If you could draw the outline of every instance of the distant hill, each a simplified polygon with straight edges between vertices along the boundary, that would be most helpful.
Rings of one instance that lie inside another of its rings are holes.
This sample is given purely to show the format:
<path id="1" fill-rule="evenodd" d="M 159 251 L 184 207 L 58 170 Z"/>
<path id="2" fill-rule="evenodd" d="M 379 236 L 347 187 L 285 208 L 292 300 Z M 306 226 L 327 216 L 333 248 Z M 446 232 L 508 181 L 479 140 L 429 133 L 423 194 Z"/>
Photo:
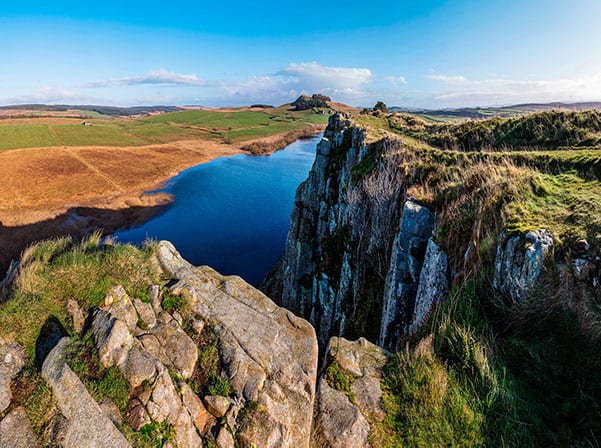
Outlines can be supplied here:
<path id="1" fill-rule="evenodd" d="M 153 113 L 162 112 L 174 112 L 182 109 L 176 106 L 145 106 L 123 107 L 109 106 L 87 105 L 57 105 L 35 104 L 24 104 L 18 105 L 0 106 L 0 111 L 22 111 L 24 115 L 28 112 L 46 112 L 50 113 L 55 112 L 80 111 L 85 115 L 85 112 L 94 112 L 102 115 L 115 116 L 149 115 Z"/>
<path id="2" fill-rule="evenodd" d="M 601 102 L 564 103 L 562 102 L 554 102 L 550 103 L 526 103 L 509 106 L 495 107 L 484 107 L 445 109 L 429 109 L 398 107 L 397 106 L 389 107 L 390 112 L 402 112 L 414 114 L 421 116 L 432 121 L 444 121 L 462 118 L 479 119 L 490 118 L 495 116 L 504 117 L 512 117 L 522 115 L 527 113 L 554 110 L 569 110 L 573 111 L 594 110 L 601 110 Z"/>

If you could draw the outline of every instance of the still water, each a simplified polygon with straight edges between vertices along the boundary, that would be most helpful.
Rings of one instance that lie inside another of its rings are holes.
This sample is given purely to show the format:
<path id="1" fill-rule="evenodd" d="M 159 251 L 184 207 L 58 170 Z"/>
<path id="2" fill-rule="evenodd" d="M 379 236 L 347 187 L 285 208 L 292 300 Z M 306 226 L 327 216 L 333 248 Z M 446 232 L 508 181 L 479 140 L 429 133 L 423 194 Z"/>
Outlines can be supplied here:
<path id="1" fill-rule="evenodd" d="M 170 240 L 185 258 L 195 265 L 209 265 L 223 274 L 237 274 L 252 284 L 257 284 L 271 269 L 284 249 L 296 188 L 306 178 L 314 159 L 316 145 L 322 135 L 300 140 L 269 156 L 253 156 L 241 155 L 218 159 L 186 170 L 170 180 L 161 190 L 174 195 L 174 201 L 164 214 L 156 217 L 139 227 L 116 232 L 119 241 L 139 243 L 147 238 Z"/>

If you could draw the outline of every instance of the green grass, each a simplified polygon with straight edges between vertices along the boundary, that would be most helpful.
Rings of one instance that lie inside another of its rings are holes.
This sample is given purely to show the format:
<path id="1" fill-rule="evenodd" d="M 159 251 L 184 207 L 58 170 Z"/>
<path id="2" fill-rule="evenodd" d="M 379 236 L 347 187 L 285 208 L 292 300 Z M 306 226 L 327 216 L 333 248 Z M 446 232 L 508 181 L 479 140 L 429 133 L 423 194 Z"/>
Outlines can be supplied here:
<path id="1" fill-rule="evenodd" d="M 429 353 L 420 353 L 413 355 L 406 353 L 392 356 L 385 368 L 383 383 L 384 390 L 383 399 L 386 412 L 386 420 L 375 430 L 379 437 L 379 446 L 391 446 L 430 447 L 434 446 L 467 447 L 483 446 L 485 438 L 485 418 L 473 403 L 474 397 L 467 391 L 462 388 L 441 362 Z"/>
<path id="2" fill-rule="evenodd" d="M 58 143 L 46 125 L 29 125 L 18 125 L 0 126 L 0 150 L 6 150 L 27 147 L 41 147 L 58 146 Z"/>
<path id="3" fill-rule="evenodd" d="M 336 390 L 344 393 L 348 397 L 351 402 L 354 402 L 355 398 L 354 394 L 351 389 L 352 384 L 356 377 L 351 373 L 342 369 L 337 361 L 332 361 L 327 368 L 324 374 L 324 378 L 329 386 Z"/>
<path id="4" fill-rule="evenodd" d="M 67 301 L 74 298 L 84 310 L 101 304 L 109 288 L 121 283 L 131 295 L 139 297 L 147 294 L 148 285 L 160 283 L 159 272 L 149 261 L 152 251 L 151 244 L 141 250 L 131 245 L 98 246 L 99 235 L 95 234 L 80 243 L 75 243 L 68 238 L 60 238 L 40 243 L 25 251 L 22 261 L 22 270 L 7 300 L 0 305 L 0 326 L 6 334 L 14 333 L 18 342 L 25 347 L 33 360 L 36 337 L 43 323 L 49 316 L 54 315 L 67 327 L 71 324 L 66 312 Z"/>
<path id="5" fill-rule="evenodd" d="M 195 110 L 182 111 L 134 119 L 126 118 L 107 119 L 97 118 L 89 120 L 94 126 L 84 126 L 80 124 L 62 124 L 40 125 L 35 124 L 0 126 L 0 150 L 35 147 L 64 146 L 134 146 L 163 143 L 187 139 L 224 140 L 235 143 L 305 128 L 311 125 L 327 123 L 328 114 L 317 114 L 311 111 L 291 112 L 282 107 L 272 109 L 268 112 L 252 111 L 227 112 Z"/>
<path id="6" fill-rule="evenodd" d="M 42 441 L 46 439 L 54 416 L 58 411 L 51 388 L 43 379 L 32 363 L 23 369 L 17 377 L 11 382 L 12 400 L 11 409 L 18 407 L 24 407 L 38 440 Z"/>
<path id="7" fill-rule="evenodd" d="M 198 360 L 194 372 L 188 382 L 191 388 L 195 393 L 228 396 L 231 392 L 231 386 L 228 378 L 222 374 L 222 364 L 219 349 L 219 340 L 213 329 L 209 324 L 205 322 L 205 328 L 199 333 L 192 328 L 189 319 L 184 324 L 185 331 L 194 341 L 198 348 Z"/>
<path id="8" fill-rule="evenodd" d="M 129 427 L 121 428 L 124 434 L 134 447 L 139 448 L 162 448 L 166 442 L 173 442 L 175 438 L 174 429 L 166 420 L 162 423 L 151 423 L 144 426 L 137 432 L 132 431 Z"/>
<path id="9" fill-rule="evenodd" d="M 107 125 L 103 123 L 92 126 L 72 125 L 52 125 L 60 143 L 65 146 L 92 146 L 96 145 L 109 146 L 132 146 L 144 144 L 146 142 L 128 131 L 127 127 L 117 125 L 112 123 Z"/>
<path id="10" fill-rule="evenodd" d="M 185 301 L 183 297 L 172 294 L 168 288 L 163 288 L 162 306 L 164 310 L 170 313 L 177 311 L 181 311 L 185 305 Z"/>
<path id="11" fill-rule="evenodd" d="M 185 111 L 177 112 L 151 117 L 146 120 L 153 123 L 175 123 L 218 128 L 237 128 L 259 126 L 268 126 L 270 123 L 270 114 L 263 112 L 248 111 L 236 112 L 224 112 L 197 110 L 189 110 Z"/>
<path id="12" fill-rule="evenodd" d="M 84 384 L 92 397 L 99 403 L 105 397 L 109 398 L 117 407 L 123 416 L 125 416 L 130 390 L 129 384 L 117 367 L 104 368 L 101 364 L 90 331 L 82 338 L 76 337 L 72 338 L 67 350 L 67 362 L 72 369 Z"/>
<path id="13" fill-rule="evenodd" d="M 561 299 L 538 298 L 544 303 L 532 303 L 518 308 L 505 306 L 491 299 L 489 274 L 487 269 L 477 277 L 454 289 L 449 300 L 432 316 L 429 329 L 423 331 L 431 334 L 410 351 L 405 351 L 392 356 L 385 368 L 382 382 L 386 415 L 384 422 L 375 425 L 372 437 L 376 446 L 497 446 L 501 447 L 596 446 L 601 433 L 601 388 L 600 375 L 601 357 L 598 352 L 598 339 L 582 328 L 573 312 L 563 307 Z"/>

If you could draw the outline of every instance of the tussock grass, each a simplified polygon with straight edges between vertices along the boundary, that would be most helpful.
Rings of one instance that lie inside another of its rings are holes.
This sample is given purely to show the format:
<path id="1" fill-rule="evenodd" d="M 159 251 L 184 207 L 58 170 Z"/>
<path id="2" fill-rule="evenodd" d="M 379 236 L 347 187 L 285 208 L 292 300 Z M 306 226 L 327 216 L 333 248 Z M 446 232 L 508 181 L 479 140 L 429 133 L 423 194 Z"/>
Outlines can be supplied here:
<path id="1" fill-rule="evenodd" d="M 42 324 L 49 316 L 54 315 L 69 329 L 70 323 L 66 311 L 66 305 L 69 299 L 75 299 L 83 310 L 101 304 L 109 288 L 117 284 L 122 284 L 131 295 L 138 297 L 148 296 L 148 285 L 160 282 L 159 268 L 151 263 L 152 242 L 140 249 L 130 245 L 111 245 L 101 244 L 99 233 L 94 233 L 79 243 L 67 238 L 59 238 L 36 244 L 24 251 L 19 274 L 5 301 L 0 304 L 0 326 L 5 334 L 12 334 L 16 340 L 26 348 L 33 360 L 35 342 Z"/>
<path id="2" fill-rule="evenodd" d="M 383 381 L 384 391 L 383 399 L 387 415 L 385 420 L 376 432 L 381 446 L 414 446 L 418 447 L 441 446 L 466 447 L 483 446 L 485 438 L 485 417 L 477 405 L 477 398 L 460 384 L 455 377 L 429 349 L 393 355 L 385 368 Z"/>
<path id="3" fill-rule="evenodd" d="M 598 145 L 600 113 L 558 113 L 552 112 L 508 120 L 500 119 L 455 124 L 433 125 L 413 116 L 388 115 L 388 129 L 402 134 L 403 146 L 381 156 L 397 165 L 406 194 L 435 211 L 440 224 L 435 235 L 449 256 L 454 283 L 450 298 L 431 315 L 429 326 L 408 342 L 408 349 L 393 356 L 386 368 L 383 383 L 387 420 L 376 426 L 371 441 L 377 446 L 598 446 L 601 439 L 601 357 L 598 352 L 601 323 L 601 309 L 598 291 L 575 280 L 571 256 L 574 241 L 584 237 L 591 245 L 592 259 L 601 246 L 601 152 L 590 145 Z M 510 304 L 494 294 L 491 280 L 498 235 L 503 229 L 518 235 L 545 227 L 556 237 L 555 258 L 544 271 L 538 293 L 522 304 Z M 356 170 L 358 183 L 368 176 Z"/>
<path id="4" fill-rule="evenodd" d="M 562 147 L 577 147 L 598 145 L 601 141 L 601 112 L 593 110 L 579 112 L 567 111 L 549 111 L 534 113 L 512 118 L 502 118 L 496 117 L 484 120 L 472 120 L 455 123 L 433 124 L 415 117 L 408 117 L 404 114 L 394 115 L 389 117 L 391 127 L 442 148 L 466 151 L 498 150 L 502 148 L 555 149 Z"/>

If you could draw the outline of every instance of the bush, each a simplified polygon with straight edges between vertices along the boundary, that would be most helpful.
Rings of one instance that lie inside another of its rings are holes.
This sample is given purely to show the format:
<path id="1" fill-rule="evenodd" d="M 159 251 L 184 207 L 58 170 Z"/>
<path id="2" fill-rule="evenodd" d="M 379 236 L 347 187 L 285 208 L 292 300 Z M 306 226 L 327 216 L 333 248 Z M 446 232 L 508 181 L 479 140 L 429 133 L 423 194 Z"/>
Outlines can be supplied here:
<path id="1" fill-rule="evenodd" d="M 373 110 L 375 111 L 379 111 L 384 113 L 388 113 L 388 109 L 386 105 L 386 104 L 381 101 L 379 101 L 374 105 Z"/>

